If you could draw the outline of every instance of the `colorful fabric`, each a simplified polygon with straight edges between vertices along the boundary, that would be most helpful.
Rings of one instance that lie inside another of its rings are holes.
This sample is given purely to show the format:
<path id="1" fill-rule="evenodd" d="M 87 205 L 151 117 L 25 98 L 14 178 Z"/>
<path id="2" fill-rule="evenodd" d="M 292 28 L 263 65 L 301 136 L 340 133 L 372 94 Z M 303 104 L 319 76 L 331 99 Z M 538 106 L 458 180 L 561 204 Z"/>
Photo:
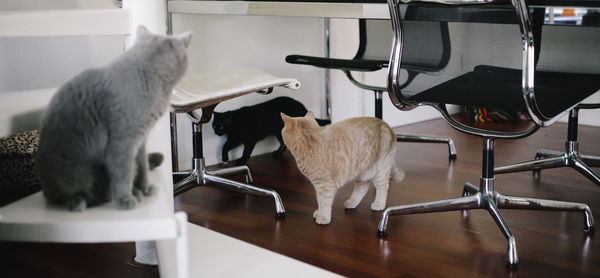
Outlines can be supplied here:
<path id="1" fill-rule="evenodd" d="M 528 120 L 529 118 L 528 114 L 518 111 L 511 111 L 499 109 L 479 107 L 469 106 L 463 106 L 462 109 L 463 114 L 474 121 L 482 123 L 489 122 L 501 123 L 502 122 L 510 122 L 517 121 Z"/>

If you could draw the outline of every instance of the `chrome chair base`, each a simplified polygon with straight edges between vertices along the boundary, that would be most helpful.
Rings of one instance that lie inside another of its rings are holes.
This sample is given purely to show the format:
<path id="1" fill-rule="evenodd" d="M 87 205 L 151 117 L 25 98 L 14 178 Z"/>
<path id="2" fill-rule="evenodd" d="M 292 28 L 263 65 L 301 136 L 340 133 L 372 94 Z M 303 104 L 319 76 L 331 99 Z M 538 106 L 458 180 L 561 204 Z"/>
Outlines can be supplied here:
<path id="1" fill-rule="evenodd" d="M 507 268 L 518 268 L 518 258 L 515 238 L 499 211 L 500 208 L 515 209 L 544 210 L 557 211 L 569 211 L 582 212 L 585 214 L 584 231 L 589 233 L 594 230 L 595 225 L 591 210 L 587 204 L 522 197 L 502 195 L 495 191 L 494 186 L 495 178 L 489 179 L 482 178 L 480 184 L 479 188 L 467 182 L 464 187 L 462 197 L 422 203 L 389 207 L 384 212 L 378 226 L 378 236 L 388 236 L 387 228 L 389 216 L 450 211 L 462 210 L 466 217 L 466 211 L 472 209 L 484 209 L 488 211 L 508 241 L 506 263 Z"/>
<path id="2" fill-rule="evenodd" d="M 443 143 L 448 144 L 449 154 L 449 159 L 454 161 L 457 157 L 456 149 L 453 141 L 450 137 L 444 136 L 421 135 L 403 134 L 396 133 L 396 138 L 398 142 L 407 142 L 430 143 Z"/>
<path id="3" fill-rule="evenodd" d="M 255 195 L 271 197 L 274 199 L 276 212 L 275 217 L 280 219 L 285 217 L 285 209 L 279 194 L 276 191 L 248 184 L 249 182 L 253 182 L 252 176 L 248 167 L 244 165 L 235 167 L 221 169 L 213 171 L 209 171 L 205 168 L 204 159 L 202 158 L 193 158 L 193 170 L 186 172 L 177 172 L 173 174 L 175 178 L 183 178 L 174 185 L 174 196 L 176 196 L 195 187 L 205 185 L 210 185 L 209 182 L 218 183 L 232 189 L 241 191 Z M 231 174 L 239 174 L 244 172 L 247 183 L 243 183 L 222 177 L 218 175 Z"/>
<path id="4" fill-rule="evenodd" d="M 537 151 L 536 155 L 534 160 L 501 166 L 494 169 L 495 174 L 525 171 L 533 170 L 535 174 L 539 174 L 540 169 L 548 169 L 568 166 L 578 171 L 596 184 L 600 186 L 600 176 L 589 167 L 600 167 L 600 157 L 596 156 L 582 155 L 578 149 L 578 142 L 570 141 L 566 141 L 565 146 L 565 153 L 551 150 L 546 150 L 542 149 Z"/>
<path id="5" fill-rule="evenodd" d="M 387 228 L 390 215 L 401 215 L 462 210 L 465 217 L 469 209 L 484 209 L 488 211 L 508 241 L 506 264 L 507 268 L 517 268 L 519 263 L 517 252 L 515 238 L 499 211 L 500 208 L 539 210 L 583 212 L 585 214 L 584 229 L 585 232 L 593 232 L 595 225 L 591 210 L 588 205 L 581 203 L 568 202 L 533 198 L 502 195 L 495 190 L 494 165 L 494 139 L 490 138 L 484 138 L 483 159 L 482 175 L 480 179 L 480 184 L 479 188 L 472 184 L 466 183 L 463 189 L 462 197 L 414 204 L 395 206 L 387 208 L 384 212 L 378 226 L 378 236 L 388 236 Z"/>

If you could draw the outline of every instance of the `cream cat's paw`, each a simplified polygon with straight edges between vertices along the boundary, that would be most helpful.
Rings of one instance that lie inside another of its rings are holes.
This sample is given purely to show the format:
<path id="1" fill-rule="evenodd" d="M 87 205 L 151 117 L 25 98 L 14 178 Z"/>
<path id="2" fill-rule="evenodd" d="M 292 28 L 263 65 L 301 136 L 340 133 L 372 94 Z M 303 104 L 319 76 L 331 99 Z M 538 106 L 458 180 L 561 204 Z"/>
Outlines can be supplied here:
<path id="1" fill-rule="evenodd" d="M 317 215 L 317 218 L 316 216 L 315 221 L 317 224 L 324 225 L 330 224 L 331 220 L 331 217 L 324 217 L 326 216 Z"/>
<path id="2" fill-rule="evenodd" d="M 345 208 L 348 209 L 353 209 L 357 207 L 357 206 L 360 202 L 361 201 L 356 201 L 352 199 L 347 199 L 344 204 Z"/>
<path id="3" fill-rule="evenodd" d="M 376 211 L 380 211 L 384 209 L 385 209 L 385 203 L 381 202 L 382 203 L 374 202 L 371 205 L 371 209 Z"/>

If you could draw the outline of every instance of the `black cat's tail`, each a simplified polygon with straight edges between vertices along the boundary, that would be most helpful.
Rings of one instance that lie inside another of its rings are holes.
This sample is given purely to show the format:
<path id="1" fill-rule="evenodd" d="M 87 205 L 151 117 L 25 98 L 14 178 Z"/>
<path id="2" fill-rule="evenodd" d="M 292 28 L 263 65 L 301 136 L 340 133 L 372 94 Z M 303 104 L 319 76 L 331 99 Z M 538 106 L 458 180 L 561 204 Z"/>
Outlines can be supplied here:
<path id="1" fill-rule="evenodd" d="M 315 119 L 320 126 L 323 126 L 331 124 L 331 120 L 321 119 Z"/>

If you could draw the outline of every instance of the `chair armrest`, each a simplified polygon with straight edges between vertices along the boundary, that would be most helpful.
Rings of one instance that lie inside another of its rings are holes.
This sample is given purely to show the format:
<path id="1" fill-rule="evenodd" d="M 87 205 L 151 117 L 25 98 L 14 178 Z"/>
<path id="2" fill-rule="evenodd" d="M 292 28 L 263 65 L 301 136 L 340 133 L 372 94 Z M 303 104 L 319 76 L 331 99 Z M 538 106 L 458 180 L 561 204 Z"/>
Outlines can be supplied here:
<path id="1" fill-rule="evenodd" d="M 285 60 L 289 63 L 293 64 L 297 64 L 310 65 L 322 68 L 337 69 L 347 71 L 376 71 L 388 66 L 388 60 L 363 60 L 341 59 L 328 58 L 311 56 L 299 55 L 288 55 Z"/>

